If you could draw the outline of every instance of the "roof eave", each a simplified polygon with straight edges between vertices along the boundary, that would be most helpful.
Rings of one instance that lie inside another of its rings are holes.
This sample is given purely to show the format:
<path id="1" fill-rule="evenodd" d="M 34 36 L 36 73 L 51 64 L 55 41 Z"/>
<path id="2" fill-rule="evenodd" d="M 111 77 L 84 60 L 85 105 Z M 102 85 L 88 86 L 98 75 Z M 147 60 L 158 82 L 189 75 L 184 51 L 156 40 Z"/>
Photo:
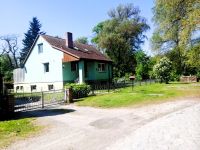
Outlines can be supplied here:
<path id="1" fill-rule="evenodd" d="M 34 47 L 36 43 L 36 42 L 38 39 L 40 35 L 41 34 L 38 34 L 35 40 L 34 41 L 34 42 L 31 47 L 25 59 L 22 64 L 25 65 L 26 62 L 28 58 Z"/>
<path id="2" fill-rule="evenodd" d="M 61 48 L 59 48 L 50 44 L 52 47 L 53 48 L 61 51 L 74 57 L 78 59 L 80 59 L 80 57 L 78 57 L 78 56 L 66 51 L 67 50 L 65 50 Z"/>

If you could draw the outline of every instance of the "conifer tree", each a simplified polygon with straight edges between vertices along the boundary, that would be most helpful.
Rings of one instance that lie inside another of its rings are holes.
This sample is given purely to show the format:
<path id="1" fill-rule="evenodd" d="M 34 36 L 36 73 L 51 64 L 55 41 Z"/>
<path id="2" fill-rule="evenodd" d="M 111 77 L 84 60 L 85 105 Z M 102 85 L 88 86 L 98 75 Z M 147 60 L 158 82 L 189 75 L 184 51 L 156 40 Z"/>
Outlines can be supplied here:
<path id="1" fill-rule="evenodd" d="M 27 32 L 28 33 L 24 33 L 25 36 L 23 40 L 22 41 L 23 47 L 20 53 L 20 57 L 21 55 L 20 60 L 22 64 L 25 59 L 28 53 L 36 38 L 38 34 L 45 34 L 45 32 L 40 32 L 40 30 L 42 26 L 40 22 L 37 18 L 38 17 L 33 17 L 31 23 L 30 21 L 30 26 Z"/>

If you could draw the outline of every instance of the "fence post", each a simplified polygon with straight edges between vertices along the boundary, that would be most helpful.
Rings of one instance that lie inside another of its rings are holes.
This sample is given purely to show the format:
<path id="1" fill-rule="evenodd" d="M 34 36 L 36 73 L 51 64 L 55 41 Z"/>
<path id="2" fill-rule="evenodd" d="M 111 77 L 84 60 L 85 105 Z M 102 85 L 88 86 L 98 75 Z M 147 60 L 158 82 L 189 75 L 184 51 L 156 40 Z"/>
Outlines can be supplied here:
<path id="1" fill-rule="evenodd" d="M 110 82 L 108 82 L 108 92 L 110 92 Z"/>
<path id="2" fill-rule="evenodd" d="M 96 85 L 92 84 L 92 95 L 94 95 L 95 86 Z"/>
<path id="3" fill-rule="evenodd" d="M 67 103 L 67 91 L 68 90 L 64 89 L 64 102 Z"/>
<path id="4" fill-rule="evenodd" d="M 44 93 L 42 91 L 42 108 L 44 108 Z"/>

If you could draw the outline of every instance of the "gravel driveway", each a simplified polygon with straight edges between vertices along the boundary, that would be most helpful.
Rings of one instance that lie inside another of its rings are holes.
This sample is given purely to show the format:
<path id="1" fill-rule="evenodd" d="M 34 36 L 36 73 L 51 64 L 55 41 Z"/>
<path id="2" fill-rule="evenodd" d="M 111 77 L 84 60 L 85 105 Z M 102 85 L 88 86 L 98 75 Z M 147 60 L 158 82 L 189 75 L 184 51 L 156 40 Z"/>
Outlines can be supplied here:
<path id="1" fill-rule="evenodd" d="M 200 99 L 191 99 L 186 99 L 158 104 L 132 108 L 108 109 L 100 109 L 88 107 L 78 107 L 73 105 L 63 106 L 54 110 L 29 112 L 33 115 L 38 116 L 38 122 L 46 127 L 44 131 L 38 135 L 15 143 L 8 147 L 9 150 L 58 150 L 105 150 L 103 149 L 112 150 L 127 150 L 131 149 L 138 150 L 185 150 L 200 150 Z"/>

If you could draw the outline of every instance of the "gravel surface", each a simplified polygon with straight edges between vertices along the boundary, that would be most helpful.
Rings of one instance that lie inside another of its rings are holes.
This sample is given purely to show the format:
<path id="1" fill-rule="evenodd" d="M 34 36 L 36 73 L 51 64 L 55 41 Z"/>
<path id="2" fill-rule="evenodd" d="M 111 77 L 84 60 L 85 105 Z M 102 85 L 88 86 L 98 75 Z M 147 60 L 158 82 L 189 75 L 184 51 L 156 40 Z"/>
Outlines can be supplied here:
<path id="1" fill-rule="evenodd" d="M 166 150 L 200 150 L 200 100 L 196 98 L 189 98 L 183 100 L 167 102 L 166 103 L 150 105 L 134 108 L 106 109 L 100 109 L 88 107 L 78 107 L 73 105 L 63 106 L 53 110 L 39 111 L 32 111 L 30 114 L 38 117 L 37 122 L 47 127 L 44 131 L 38 135 L 12 144 L 11 146 L 6 149 L 11 150 L 53 150 L 57 149 L 62 150 L 105 150 L 103 149 L 112 150 Z"/>

